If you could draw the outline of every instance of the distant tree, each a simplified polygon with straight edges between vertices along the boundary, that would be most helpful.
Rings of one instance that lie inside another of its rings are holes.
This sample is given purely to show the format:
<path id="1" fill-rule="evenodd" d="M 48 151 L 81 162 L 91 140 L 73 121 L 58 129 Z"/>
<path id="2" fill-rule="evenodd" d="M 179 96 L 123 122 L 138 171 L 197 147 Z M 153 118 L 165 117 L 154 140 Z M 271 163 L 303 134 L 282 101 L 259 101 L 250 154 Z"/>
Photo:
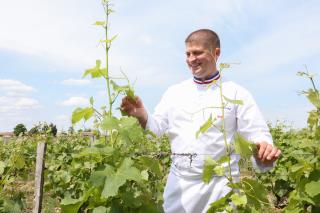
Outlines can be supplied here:
<path id="1" fill-rule="evenodd" d="M 14 134 L 15 136 L 19 136 L 20 134 L 24 135 L 27 131 L 27 129 L 24 124 L 18 124 L 14 129 Z"/>
<path id="2" fill-rule="evenodd" d="M 57 129 L 56 125 L 55 125 L 52 123 L 51 122 L 49 126 L 46 122 L 40 122 L 36 125 L 31 129 L 30 129 L 29 133 L 30 135 L 39 134 L 46 134 L 53 135 L 55 137 L 57 134 Z"/>
<path id="3" fill-rule="evenodd" d="M 28 133 L 30 135 L 39 134 L 39 131 L 38 126 L 35 126 L 31 128 Z"/>
<path id="4" fill-rule="evenodd" d="M 55 138 L 57 134 L 57 129 L 56 125 L 55 125 L 52 123 L 51 122 L 49 126 L 50 132 Z"/>
<path id="5" fill-rule="evenodd" d="M 68 134 L 74 134 L 75 131 L 73 127 L 71 125 L 68 130 Z"/>

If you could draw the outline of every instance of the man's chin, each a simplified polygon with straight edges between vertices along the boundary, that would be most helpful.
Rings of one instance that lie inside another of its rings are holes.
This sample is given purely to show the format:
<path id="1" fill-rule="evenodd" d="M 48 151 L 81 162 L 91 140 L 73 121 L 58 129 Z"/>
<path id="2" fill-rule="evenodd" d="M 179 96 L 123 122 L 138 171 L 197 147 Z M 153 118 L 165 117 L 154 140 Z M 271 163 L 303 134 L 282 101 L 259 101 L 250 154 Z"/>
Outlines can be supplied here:
<path id="1" fill-rule="evenodd" d="M 201 72 L 200 70 L 192 70 L 192 72 L 193 76 L 197 78 L 201 78 L 202 77 Z"/>

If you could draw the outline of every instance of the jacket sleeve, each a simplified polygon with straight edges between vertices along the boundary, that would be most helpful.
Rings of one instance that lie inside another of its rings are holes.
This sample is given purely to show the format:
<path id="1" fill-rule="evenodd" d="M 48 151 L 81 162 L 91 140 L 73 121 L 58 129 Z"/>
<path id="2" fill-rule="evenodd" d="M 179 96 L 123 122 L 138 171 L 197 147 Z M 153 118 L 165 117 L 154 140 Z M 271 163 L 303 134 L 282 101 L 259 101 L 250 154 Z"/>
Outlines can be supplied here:
<path id="1" fill-rule="evenodd" d="M 250 93 L 244 89 L 241 91 L 241 95 L 239 94 L 237 98 L 243 100 L 243 105 L 238 105 L 237 108 L 236 118 L 237 122 L 237 130 L 243 137 L 249 141 L 256 143 L 263 141 L 273 145 L 273 141 L 268 127 L 259 109 Z M 259 165 L 255 157 L 253 155 L 251 159 L 254 167 L 262 172 L 272 169 L 274 165 L 270 166 Z"/>
<path id="2" fill-rule="evenodd" d="M 164 94 L 155 109 L 153 114 L 151 115 L 148 111 L 148 116 L 147 121 L 146 128 L 152 131 L 158 136 L 160 136 L 167 131 L 169 124 L 168 113 L 170 106 L 171 102 L 170 99 L 170 95 L 169 88 Z"/>

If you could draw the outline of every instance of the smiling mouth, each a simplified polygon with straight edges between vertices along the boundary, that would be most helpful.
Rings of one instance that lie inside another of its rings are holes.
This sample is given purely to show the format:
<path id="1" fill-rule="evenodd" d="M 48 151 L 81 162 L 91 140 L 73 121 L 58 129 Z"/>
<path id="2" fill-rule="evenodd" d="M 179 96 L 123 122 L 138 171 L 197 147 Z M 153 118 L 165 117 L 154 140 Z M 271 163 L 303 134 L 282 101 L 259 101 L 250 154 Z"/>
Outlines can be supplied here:
<path id="1" fill-rule="evenodd" d="M 192 70 L 196 70 L 200 68 L 200 64 L 196 64 L 194 65 L 190 65 L 190 67 Z"/>

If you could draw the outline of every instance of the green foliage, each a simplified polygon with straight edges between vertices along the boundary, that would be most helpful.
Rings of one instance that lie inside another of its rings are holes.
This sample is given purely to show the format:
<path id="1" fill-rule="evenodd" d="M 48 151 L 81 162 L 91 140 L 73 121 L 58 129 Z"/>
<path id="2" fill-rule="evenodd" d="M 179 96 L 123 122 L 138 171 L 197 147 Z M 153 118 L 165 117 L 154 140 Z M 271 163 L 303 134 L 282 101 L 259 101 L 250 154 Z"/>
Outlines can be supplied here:
<path id="1" fill-rule="evenodd" d="M 210 157 L 206 157 L 204 162 L 204 166 L 202 178 L 203 182 L 207 183 L 208 184 L 212 178 L 213 175 L 222 176 L 226 175 L 225 174 L 225 171 L 223 167 L 217 162 Z"/>
<path id="2" fill-rule="evenodd" d="M 238 100 L 230 99 L 223 95 L 223 97 L 226 101 L 236 105 L 243 105 L 244 104 L 242 100 Z"/>
<path id="3" fill-rule="evenodd" d="M 20 134 L 23 135 L 27 132 L 27 130 L 24 124 L 17 124 L 14 129 L 14 131 L 13 131 L 15 136 L 19 136 Z"/>
<path id="4" fill-rule="evenodd" d="M 49 124 L 49 125 L 45 122 L 39 122 L 38 124 L 33 127 L 29 130 L 28 135 L 32 136 L 35 135 L 40 134 L 47 135 L 51 135 L 55 137 L 57 134 L 57 126 L 52 123 Z"/>
<path id="5" fill-rule="evenodd" d="M 93 68 L 87 69 L 83 75 L 83 78 L 87 76 L 88 75 L 92 76 L 91 77 L 91 78 L 95 78 L 106 77 L 107 75 L 107 71 L 106 69 L 102 69 L 100 68 L 101 64 L 101 60 L 96 60 L 96 64 Z"/>
<path id="6" fill-rule="evenodd" d="M 235 152 L 238 154 L 243 158 L 247 159 L 251 157 L 254 153 L 255 155 L 257 151 L 256 146 L 255 144 L 249 142 L 243 138 L 240 134 L 237 134 L 236 133 L 234 142 Z"/>
<path id="7" fill-rule="evenodd" d="M 196 138 L 198 138 L 200 134 L 203 134 L 209 130 L 213 125 L 213 124 L 216 119 L 212 119 L 212 115 L 210 115 L 210 116 L 206 122 L 202 125 L 201 126 L 197 132 L 196 133 Z"/>
<path id="8" fill-rule="evenodd" d="M 267 174 L 263 175 L 258 175 L 259 181 L 265 185 L 272 193 L 274 197 L 274 205 L 279 208 L 283 208 L 285 212 L 315 212 L 319 211 L 320 196 L 319 192 L 320 174 L 320 159 L 319 155 L 320 151 L 320 129 L 319 125 L 320 109 L 318 104 L 319 100 L 319 93 L 314 83 L 313 78 L 314 76 L 306 72 L 299 72 L 298 75 L 307 77 L 311 81 L 313 88 L 301 94 L 305 94 L 310 103 L 314 105 L 315 109 L 310 112 L 307 122 L 309 127 L 307 128 L 299 130 L 289 129 L 285 125 L 280 124 L 273 128 L 270 129 L 275 143 L 282 151 L 282 156 L 278 161 L 276 167 Z"/>
<path id="9" fill-rule="evenodd" d="M 93 115 L 94 111 L 92 107 L 80 108 L 81 107 L 77 108 L 73 111 L 72 116 L 72 124 L 74 124 L 78 122 L 83 119 L 86 121 L 90 119 Z"/>
<path id="10" fill-rule="evenodd" d="M 135 96 L 133 88 L 129 85 L 124 86 L 120 86 L 115 83 L 115 82 L 111 80 L 110 82 L 116 94 L 122 93 L 131 98 L 134 100 L 135 100 Z"/>

